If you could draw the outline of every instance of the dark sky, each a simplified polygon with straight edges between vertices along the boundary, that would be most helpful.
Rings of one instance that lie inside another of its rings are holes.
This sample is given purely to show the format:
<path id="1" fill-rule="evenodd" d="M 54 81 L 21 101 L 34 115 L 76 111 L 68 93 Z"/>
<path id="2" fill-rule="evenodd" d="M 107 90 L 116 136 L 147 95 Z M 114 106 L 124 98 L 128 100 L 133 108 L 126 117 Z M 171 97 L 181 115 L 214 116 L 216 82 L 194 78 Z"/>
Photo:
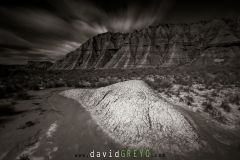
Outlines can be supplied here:
<path id="1" fill-rule="evenodd" d="M 170 23 L 188 22 L 197 21 L 203 19 L 209 19 L 221 17 L 235 17 L 240 15 L 239 1 L 223 0 L 214 1 L 180 0 L 107 0 L 32 0 L 0 0 L 0 63 L 5 64 L 23 64 L 30 60 L 49 60 L 53 61 L 60 58 L 78 47 L 89 38 L 97 34 L 109 31 L 114 32 L 127 32 L 154 24 L 172 22 Z"/>

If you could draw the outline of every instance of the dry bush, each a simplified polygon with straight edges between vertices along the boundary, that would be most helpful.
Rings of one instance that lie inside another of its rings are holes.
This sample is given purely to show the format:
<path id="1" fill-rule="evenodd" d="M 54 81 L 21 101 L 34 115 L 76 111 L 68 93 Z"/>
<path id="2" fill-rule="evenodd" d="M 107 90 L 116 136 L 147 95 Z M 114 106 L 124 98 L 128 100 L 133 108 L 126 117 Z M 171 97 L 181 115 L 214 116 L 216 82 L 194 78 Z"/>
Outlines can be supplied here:
<path id="1" fill-rule="evenodd" d="M 238 95 L 231 95 L 229 98 L 229 102 L 233 104 L 240 105 L 240 96 Z"/>
<path id="2" fill-rule="evenodd" d="M 186 96 L 185 97 L 187 105 L 190 105 L 188 106 L 193 105 L 191 104 L 195 102 L 194 101 L 193 97 L 192 97 L 188 95 Z"/>
<path id="3" fill-rule="evenodd" d="M 230 108 L 229 104 L 225 101 L 221 103 L 220 107 L 224 109 L 225 112 L 230 112 L 231 110 L 231 106 Z"/>
<path id="4" fill-rule="evenodd" d="M 147 79 L 145 79 L 145 82 L 154 89 L 156 90 L 160 89 L 164 89 L 171 88 L 173 84 L 171 84 L 173 83 L 167 80 L 156 79 L 155 81 L 151 81 Z"/>
<path id="5" fill-rule="evenodd" d="M 212 117 L 216 120 L 221 123 L 226 124 L 227 120 L 222 114 L 220 111 L 218 111 L 215 107 L 214 108 L 210 102 L 204 102 L 203 101 L 202 106 L 206 107 L 204 109 L 205 112 L 210 114 L 211 116 Z"/>

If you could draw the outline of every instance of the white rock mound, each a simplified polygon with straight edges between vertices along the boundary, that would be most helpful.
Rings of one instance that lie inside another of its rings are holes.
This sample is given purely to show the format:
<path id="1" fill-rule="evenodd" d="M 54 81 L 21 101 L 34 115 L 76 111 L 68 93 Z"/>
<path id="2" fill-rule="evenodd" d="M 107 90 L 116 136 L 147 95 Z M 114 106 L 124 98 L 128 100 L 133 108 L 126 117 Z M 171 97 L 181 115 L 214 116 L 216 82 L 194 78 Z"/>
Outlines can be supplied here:
<path id="1" fill-rule="evenodd" d="M 62 92 L 61 94 L 69 98 L 76 100 L 91 113 L 92 117 L 101 128 L 111 137 L 116 141 L 126 147 L 141 148 L 150 148 L 156 151 L 159 151 L 163 153 L 169 153 L 180 154 L 200 149 L 199 137 L 192 126 L 183 115 L 174 109 L 172 105 L 159 98 L 145 82 L 137 80 L 132 80 L 96 89 L 73 89 Z"/>

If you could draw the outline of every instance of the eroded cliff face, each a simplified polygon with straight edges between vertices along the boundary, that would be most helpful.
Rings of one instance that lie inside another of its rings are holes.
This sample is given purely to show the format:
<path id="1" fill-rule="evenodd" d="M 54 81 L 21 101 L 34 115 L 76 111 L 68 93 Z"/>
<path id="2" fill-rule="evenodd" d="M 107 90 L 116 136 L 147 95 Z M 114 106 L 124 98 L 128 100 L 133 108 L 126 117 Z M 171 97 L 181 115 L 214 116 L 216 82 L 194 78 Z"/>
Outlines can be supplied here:
<path id="1" fill-rule="evenodd" d="M 217 19 L 209 21 L 187 24 L 169 24 L 154 26 L 130 33 L 106 33 L 98 35 L 90 39 L 76 50 L 70 53 L 65 57 L 54 64 L 50 69 L 63 69 L 67 70 L 76 69 L 105 68 L 132 68 L 147 67 L 170 66 L 175 66 L 190 63 L 200 65 L 205 65 L 230 64 L 232 61 L 237 62 L 239 60 L 240 50 L 240 18 L 236 19 Z"/>

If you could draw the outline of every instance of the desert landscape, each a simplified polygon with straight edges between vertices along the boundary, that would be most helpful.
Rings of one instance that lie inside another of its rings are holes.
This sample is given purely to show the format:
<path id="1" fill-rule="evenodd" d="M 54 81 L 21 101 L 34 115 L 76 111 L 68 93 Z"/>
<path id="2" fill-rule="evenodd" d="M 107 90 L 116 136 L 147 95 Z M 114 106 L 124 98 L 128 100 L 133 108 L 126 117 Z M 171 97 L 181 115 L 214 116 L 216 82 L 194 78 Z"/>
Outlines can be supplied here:
<path id="1" fill-rule="evenodd" d="M 2 88 L 1 109 L 1 155 L 1 159 L 75 159 L 76 154 L 89 153 L 93 150 L 104 151 L 114 150 L 125 148 L 148 148 L 153 149 L 153 153 L 163 153 L 167 155 L 164 159 L 213 159 L 236 159 L 239 155 L 239 84 L 237 72 L 232 71 L 236 77 L 232 76 L 229 68 L 224 75 L 224 68 L 219 70 L 214 67 L 208 71 L 199 69 L 183 72 L 160 69 L 113 70 L 89 71 L 83 71 L 77 70 L 69 72 L 63 71 L 44 71 L 41 76 L 38 72 L 29 76 L 27 72 L 21 76 L 16 74 L 13 76 L 29 78 L 19 83 L 2 80 L 3 85 L 10 88 Z M 11 80 L 20 81 L 19 77 Z M 46 79 L 42 77 L 51 77 L 51 79 Z M 99 73 L 99 78 L 94 77 Z M 18 84 L 15 88 L 12 84 Z M 157 159 L 155 156 L 150 158 Z"/>
<path id="2" fill-rule="evenodd" d="M 79 3 L 89 9 L 85 10 L 77 2 L 63 2 L 65 15 L 51 15 L 47 12 L 31 12 L 25 9 L 22 17 L 17 17 L 25 22 L 23 17 L 31 16 L 39 18 L 27 23 L 42 27 L 39 35 L 52 36 L 48 32 L 54 34 L 56 29 L 57 35 L 53 35 L 55 42 L 46 40 L 47 46 L 56 47 L 58 55 L 62 49 L 67 53 L 54 61 L 45 60 L 45 56 L 57 53 L 38 46 L 32 42 L 24 39 L 22 35 L 17 38 L 11 34 L 20 45 L 13 44 L 10 40 L 0 41 L 0 55 L 0 76 L 0 160 L 52 160 L 103 159 L 186 160 L 235 160 L 240 158 L 240 18 L 212 18 L 195 22 L 173 23 L 148 22 L 138 11 L 137 21 L 132 22 L 130 17 L 126 22 L 117 23 L 97 9 L 84 2 Z M 63 26 L 73 31 L 74 38 L 77 31 L 84 35 L 80 43 L 73 42 L 58 47 L 56 41 L 71 33 L 65 33 Z M 69 17 L 77 18 L 77 14 L 94 21 L 90 24 L 84 21 L 78 22 L 82 28 L 77 28 L 71 23 L 70 29 L 64 25 L 70 21 Z M 22 56 L 13 56 L 16 51 L 26 56 L 31 53 L 24 64 L 12 64 L 12 61 Z M 106 19 L 111 19 L 111 23 L 104 26 L 108 29 L 96 25 L 99 20 L 96 15 L 102 16 Z M 0 14 L 9 14 L 7 10 L 0 7 Z M 25 29 L 25 33 L 35 34 L 35 30 Z M 155 10 L 149 10 L 146 14 L 150 18 Z M 2 32 L 0 23 L 0 35 L 6 36 L 10 32 Z M 38 53 L 32 53 L 37 50 L 44 51 L 44 56 Z M 32 60 L 31 56 L 36 57 L 41 57 L 37 60 Z M 76 47 L 70 51 L 64 49 L 72 47 Z M 45 23 L 42 22 L 43 17 L 47 17 Z M 8 58 L 11 64 L 4 63 Z M 36 40 L 42 43 L 46 39 Z M 41 13 L 38 17 L 35 13 Z M 58 34 L 63 32 L 64 36 Z"/>

